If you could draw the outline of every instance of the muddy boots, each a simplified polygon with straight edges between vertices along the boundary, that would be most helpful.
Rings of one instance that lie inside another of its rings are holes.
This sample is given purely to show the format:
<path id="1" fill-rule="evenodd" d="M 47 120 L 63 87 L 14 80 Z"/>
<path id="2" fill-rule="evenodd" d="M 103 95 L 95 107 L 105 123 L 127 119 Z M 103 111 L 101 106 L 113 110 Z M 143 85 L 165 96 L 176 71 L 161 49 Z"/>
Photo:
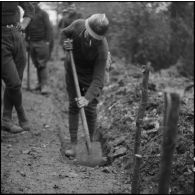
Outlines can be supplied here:
<path id="1" fill-rule="evenodd" d="M 78 144 L 74 143 L 71 143 L 71 148 L 66 150 L 65 153 L 66 156 L 70 156 L 74 157 L 76 154 L 76 145 Z"/>
<path id="2" fill-rule="evenodd" d="M 25 131 L 19 126 L 14 124 L 11 118 L 11 116 L 12 110 L 5 110 L 4 108 L 3 117 L 1 122 L 1 126 L 2 130 L 6 131 L 10 133 L 19 133 L 23 131 Z"/>
<path id="3" fill-rule="evenodd" d="M 19 133 L 25 130 L 30 130 L 30 128 L 27 120 L 25 116 L 24 111 L 22 107 L 20 108 L 16 108 L 18 116 L 20 126 L 14 124 L 12 120 L 12 111 L 14 106 L 12 102 L 10 92 L 6 89 L 5 88 L 4 97 L 4 102 L 3 113 L 2 122 L 1 127 L 2 125 L 2 130 L 9 131 L 7 132 L 14 133 Z M 13 94 L 12 96 L 16 99 L 17 99 Z"/>
<path id="4" fill-rule="evenodd" d="M 76 152 L 77 139 L 78 123 L 79 119 L 79 115 L 77 114 L 70 114 L 69 117 L 69 129 L 71 141 L 71 148 L 65 151 L 65 155 L 68 156 L 75 156 Z"/>
<path id="5" fill-rule="evenodd" d="M 77 138 L 78 124 L 79 118 L 79 114 L 70 114 L 69 117 L 69 129 L 71 141 L 71 148 L 65 151 L 65 155 L 68 156 L 75 156 L 76 152 Z M 85 108 L 86 112 L 85 112 L 86 114 L 87 122 L 89 130 L 90 137 L 91 143 L 93 140 L 93 135 L 96 128 L 96 120 L 97 118 L 96 107 L 87 107 Z"/>
<path id="6" fill-rule="evenodd" d="M 11 101 L 9 93 L 7 89 L 5 88 L 3 100 L 3 114 L 2 118 L 1 125 L 2 130 L 6 131 L 10 133 L 19 133 L 23 131 L 23 129 L 19 126 L 14 124 L 12 120 L 12 116 L 13 104 Z"/>
<path id="7" fill-rule="evenodd" d="M 17 113 L 20 127 L 25 131 L 30 131 L 30 126 L 27 118 L 25 114 L 23 106 L 18 107 L 20 108 L 16 108 Z"/>
<path id="8" fill-rule="evenodd" d="M 50 89 L 47 84 L 47 78 L 48 80 L 47 76 L 48 78 L 47 74 L 47 70 L 44 66 L 44 68 L 38 68 L 37 71 L 37 76 L 38 82 L 34 90 L 38 90 L 41 91 L 41 94 L 46 94 L 50 93 Z"/>
<path id="9" fill-rule="evenodd" d="M 38 82 L 35 88 L 33 89 L 36 91 L 40 91 L 41 89 L 41 81 L 40 72 L 37 68 L 37 78 Z"/>

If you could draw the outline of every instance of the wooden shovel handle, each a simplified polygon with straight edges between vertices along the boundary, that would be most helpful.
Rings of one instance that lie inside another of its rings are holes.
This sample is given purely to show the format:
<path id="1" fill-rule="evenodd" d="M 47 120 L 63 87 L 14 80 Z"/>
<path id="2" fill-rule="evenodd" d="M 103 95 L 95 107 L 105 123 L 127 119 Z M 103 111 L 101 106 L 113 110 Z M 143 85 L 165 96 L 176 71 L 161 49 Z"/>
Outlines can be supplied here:
<path id="1" fill-rule="evenodd" d="M 78 79 L 76 71 L 75 63 L 74 60 L 72 50 L 69 50 L 70 57 L 72 70 L 74 81 L 76 89 L 76 93 L 78 98 L 82 96 L 81 95 Z M 81 117 L 84 130 L 85 138 L 86 136 L 87 146 L 89 150 L 91 149 L 91 145 L 89 133 L 88 126 L 85 113 L 84 108 L 85 107 L 80 108 Z"/>
<path id="2" fill-rule="evenodd" d="M 31 51 L 27 51 L 27 89 L 30 90 L 30 52 Z M 28 49 L 30 50 L 30 48 Z M 29 45 L 29 47 L 30 47 L 30 46 Z"/>

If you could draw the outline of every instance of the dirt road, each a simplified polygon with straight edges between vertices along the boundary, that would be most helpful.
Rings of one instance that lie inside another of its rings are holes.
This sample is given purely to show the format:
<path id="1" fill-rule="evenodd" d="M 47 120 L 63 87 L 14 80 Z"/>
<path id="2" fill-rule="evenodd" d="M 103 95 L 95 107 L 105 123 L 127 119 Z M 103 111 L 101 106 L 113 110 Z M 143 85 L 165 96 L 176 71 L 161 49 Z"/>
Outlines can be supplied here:
<path id="1" fill-rule="evenodd" d="M 23 86 L 23 95 L 24 105 L 29 119 L 31 123 L 32 128 L 31 132 L 25 132 L 21 134 L 14 135 L 4 132 L 1 135 L 1 193 L 117 193 L 124 192 L 124 189 L 129 189 L 129 184 L 126 188 L 121 181 L 121 173 L 117 171 L 114 167 L 98 167 L 92 168 L 80 166 L 75 164 L 73 159 L 64 158 L 60 152 L 61 144 L 59 136 L 63 137 L 63 143 L 65 147 L 69 147 L 69 137 L 67 116 L 68 118 L 67 110 L 68 106 L 64 80 L 64 69 L 63 62 L 58 60 L 49 61 L 49 74 L 50 86 L 53 92 L 48 96 L 43 96 L 38 93 L 29 91 L 26 90 L 26 71 L 24 75 Z M 31 65 L 31 87 L 34 87 L 36 83 L 36 73 L 34 67 Z M 16 113 L 14 112 L 13 118 L 17 123 Z M 83 134 L 79 133 L 79 137 Z"/>

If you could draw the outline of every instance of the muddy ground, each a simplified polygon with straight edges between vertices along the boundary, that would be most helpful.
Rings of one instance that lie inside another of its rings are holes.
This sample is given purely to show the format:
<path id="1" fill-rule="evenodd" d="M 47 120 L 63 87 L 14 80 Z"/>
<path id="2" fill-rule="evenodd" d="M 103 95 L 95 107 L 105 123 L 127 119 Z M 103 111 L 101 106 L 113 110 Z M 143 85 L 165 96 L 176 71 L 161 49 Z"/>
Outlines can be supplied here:
<path id="1" fill-rule="evenodd" d="M 49 71 L 49 81 L 52 92 L 49 96 L 44 96 L 34 91 L 26 91 L 26 70 L 24 74 L 23 87 L 23 100 L 27 115 L 31 124 L 31 132 L 26 132 L 15 135 L 10 134 L 6 132 L 2 132 L 1 137 L 1 193 L 118 193 L 127 191 L 129 189 L 129 185 L 125 186 L 121 180 L 122 173 L 116 170 L 112 166 L 112 171 L 109 170 L 109 166 L 104 166 L 92 168 L 78 165 L 74 163 L 74 159 L 69 159 L 63 156 L 60 151 L 61 145 L 65 148 L 69 147 L 68 115 L 67 112 L 68 104 L 64 80 L 64 70 L 63 61 L 60 60 L 62 53 L 58 57 L 48 63 Z M 35 70 L 31 62 L 31 88 L 35 87 L 37 78 Z M 17 123 L 16 113 L 14 112 L 13 120 Z M 79 137 L 83 136 L 81 128 L 79 130 Z"/>
<path id="2" fill-rule="evenodd" d="M 142 75 L 141 68 L 125 64 L 118 59 L 115 59 L 110 74 L 110 83 L 105 86 L 103 95 L 98 107 L 98 119 L 99 123 L 96 138 L 101 140 L 104 155 L 106 155 L 108 159 L 107 163 L 99 167 L 94 168 L 81 166 L 75 163 L 75 159 L 69 159 L 61 154 L 60 149 L 69 147 L 68 114 L 68 101 L 66 91 L 63 61 L 59 60 L 63 56 L 63 52 L 58 47 L 58 52 L 54 51 L 53 55 L 54 59 L 48 63 L 49 71 L 49 81 L 52 92 L 49 96 L 44 96 L 34 91 L 26 91 L 26 70 L 24 74 L 23 87 L 23 95 L 24 105 L 29 119 L 31 123 L 32 132 L 25 132 L 17 135 L 13 135 L 6 132 L 2 132 L 1 137 L 1 193 L 130 193 L 133 167 L 133 157 L 135 126 L 136 118 L 141 96 L 141 87 Z M 166 87 L 171 87 L 177 89 L 183 89 L 194 80 L 179 76 L 174 68 L 150 74 L 148 94 L 149 97 L 145 117 L 153 120 L 144 124 L 142 132 L 141 151 L 143 158 L 141 170 L 140 192 L 143 194 L 156 193 L 158 188 L 158 177 L 160 162 L 160 154 L 162 138 L 162 130 L 161 126 L 163 114 L 163 92 Z M 193 88 L 182 98 L 181 104 L 176 148 L 174 155 L 172 174 L 170 184 L 170 192 L 174 194 L 189 194 L 193 193 L 194 189 L 193 185 L 194 181 L 194 157 L 193 153 L 194 147 L 193 141 L 194 131 L 194 92 Z M 31 87 L 33 88 L 36 84 L 37 79 L 35 69 L 31 63 Z M 83 139 L 82 127 L 80 123 L 79 134 L 79 140 Z M 14 112 L 13 120 L 17 123 L 16 113 Z"/>

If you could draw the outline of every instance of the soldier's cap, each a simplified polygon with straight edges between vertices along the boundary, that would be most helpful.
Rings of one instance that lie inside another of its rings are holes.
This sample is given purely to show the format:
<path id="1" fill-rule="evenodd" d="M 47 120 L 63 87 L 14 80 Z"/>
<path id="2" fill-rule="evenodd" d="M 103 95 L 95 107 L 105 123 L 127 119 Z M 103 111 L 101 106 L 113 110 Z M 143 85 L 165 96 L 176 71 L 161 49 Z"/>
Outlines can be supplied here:
<path id="1" fill-rule="evenodd" d="M 95 39 L 100 40 L 104 39 L 104 38 L 109 26 L 109 22 L 105 14 L 101 14 L 97 13 L 99 14 L 94 14 L 85 20 L 85 26 L 88 33 Z"/>

